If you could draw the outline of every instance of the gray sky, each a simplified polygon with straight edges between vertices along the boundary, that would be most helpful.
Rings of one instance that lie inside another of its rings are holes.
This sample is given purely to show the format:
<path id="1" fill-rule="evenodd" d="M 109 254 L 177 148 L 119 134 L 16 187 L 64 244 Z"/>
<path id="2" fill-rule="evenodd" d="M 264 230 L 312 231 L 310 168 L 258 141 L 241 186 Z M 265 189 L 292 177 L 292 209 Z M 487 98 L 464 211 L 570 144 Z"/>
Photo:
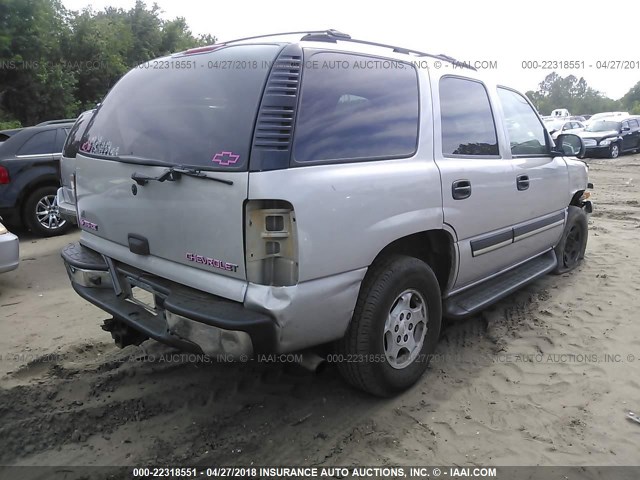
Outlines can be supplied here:
<path id="1" fill-rule="evenodd" d="M 488 60 L 497 62 L 497 70 L 486 72 L 500 81 L 523 91 L 534 89 L 553 68 L 544 70 L 540 62 L 572 60 L 585 64 L 573 70 L 554 69 L 562 75 L 584 76 L 588 85 L 615 99 L 619 98 L 640 80 L 640 59 L 639 36 L 635 28 L 640 17 L 640 2 L 630 1 L 617 4 L 591 0 L 573 1 L 549 1 L 449 0 L 433 2 L 394 0 L 381 3 L 339 0 L 325 0 L 313 2 L 238 0 L 227 2 L 199 0 L 157 0 L 165 18 L 183 16 L 194 33 L 211 33 L 221 41 L 247 36 L 285 31 L 335 29 L 348 33 L 353 37 L 393 44 L 433 53 L 443 53 L 464 61 Z M 78 10 L 91 5 L 96 11 L 110 5 L 130 9 L 136 0 L 62 0 L 67 9 Z M 631 69 L 597 69 L 598 61 L 633 61 Z M 522 61 L 539 61 L 538 69 L 523 69 Z M 630 20 L 628 30 L 624 25 L 625 18 Z"/>

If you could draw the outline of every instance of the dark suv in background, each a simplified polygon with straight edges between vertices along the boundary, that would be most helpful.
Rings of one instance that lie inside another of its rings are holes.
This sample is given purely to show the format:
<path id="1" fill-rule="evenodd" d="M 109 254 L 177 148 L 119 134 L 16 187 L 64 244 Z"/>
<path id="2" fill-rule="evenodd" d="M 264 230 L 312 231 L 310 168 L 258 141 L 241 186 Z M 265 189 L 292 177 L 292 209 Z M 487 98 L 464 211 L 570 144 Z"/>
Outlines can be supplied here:
<path id="1" fill-rule="evenodd" d="M 59 186 L 59 161 L 66 138 L 75 120 L 67 119 L 46 122 L 19 130 L 0 132 L 0 136 L 5 139 L 0 145 L 0 216 L 9 224 L 23 224 L 35 234 L 41 236 L 55 236 L 66 232 L 71 226 L 67 221 L 60 217 L 57 204 L 56 193 Z"/>

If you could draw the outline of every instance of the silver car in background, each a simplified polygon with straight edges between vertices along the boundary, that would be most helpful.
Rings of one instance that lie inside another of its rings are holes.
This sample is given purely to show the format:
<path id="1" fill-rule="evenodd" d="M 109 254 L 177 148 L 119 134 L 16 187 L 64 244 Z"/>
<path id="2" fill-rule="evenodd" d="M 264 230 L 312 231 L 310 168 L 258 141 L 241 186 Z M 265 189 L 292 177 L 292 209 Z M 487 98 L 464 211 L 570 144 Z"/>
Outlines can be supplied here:
<path id="1" fill-rule="evenodd" d="M 17 268 L 19 263 L 19 242 L 18 237 L 8 231 L 4 225 L 0 222 L 0 273 L 8 272 Z"/>
<path id="2" fill-rule="evenodd" d="M 64 220 L 77 225 L 75 185 L 76 154 L 80 146 L 80 140 L 92 117 L 96 109 L 92 109 L 84 112 L 78 117 L 69 134 L 65 142 L 60 163 L 60 182 L 61 186 L 57 192 L 57 201 L 59 214 Z"/>
<path id="3" fill-rule="evenodd" d="M 584 130 L 585 126 L 582 122 L 574 120 L 568 120 L 564 119 L 558 120 L 554 119 L 548 120 L 548 119 L 543 121 L 546 127 L 551 136 L 555 141 L 560 134 L 576 134 Z"/>

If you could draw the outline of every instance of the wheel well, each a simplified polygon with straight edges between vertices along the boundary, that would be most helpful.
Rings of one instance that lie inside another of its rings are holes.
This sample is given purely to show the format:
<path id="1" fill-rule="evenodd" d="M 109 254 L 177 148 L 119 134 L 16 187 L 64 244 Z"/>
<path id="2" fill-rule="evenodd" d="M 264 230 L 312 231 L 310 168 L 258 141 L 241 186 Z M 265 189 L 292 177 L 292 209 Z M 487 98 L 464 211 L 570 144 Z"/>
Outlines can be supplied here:
<path id="1" fill-rule="evenodd" d="M 584 190 L 578 190 L 573 196 L 571 200 L 570 205 L 575 206 L 581 206 L 580 204 L 580 200 L 583 194 L 584 194 Z"/>
<path id="2" fill-rule="evenodd" d="M 45 187 L 54 187 L 59 188 L 60 185 L 58 181 L 51 178 L 37 180 L 30 184 L 22 190 L 19 199 L 18 205 L 20 205 L 20 218 L 24 221 L 26 202 L 27 198 L 35 191 L 40 188 Z"/>
<path id="3" fill-rule="evenodd" d="M 454 243 L 452 237 L 445 230 L 431 230 L 410 235 L 396 240 L 384 248 L 377 256 L 374 263 L 387 256 L 393 254 L 400 254 L 418 258 L 428 264 L 433 271 L 438 281 L 442 292 L 446 290 L 450 279 L 452 278 L 455 264 Z"/>

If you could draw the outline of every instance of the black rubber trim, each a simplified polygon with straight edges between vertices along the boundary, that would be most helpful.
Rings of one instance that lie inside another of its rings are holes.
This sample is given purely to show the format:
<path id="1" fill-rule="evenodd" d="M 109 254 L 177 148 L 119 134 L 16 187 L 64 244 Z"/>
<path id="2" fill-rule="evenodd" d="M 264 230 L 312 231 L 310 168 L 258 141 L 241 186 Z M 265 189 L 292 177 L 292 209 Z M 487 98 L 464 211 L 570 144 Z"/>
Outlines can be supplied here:
<path id="1" fill-rule="evenodd" d="M 77 268 L 88 270 L 106 271 L 108 268 L 106 263 L 101 255 L 93 250 L 83 246 L 78 241 L 67 245 L 62 249 L 61 254 L 64 261 L 71 266 Z"/>
<path id="2" fill-rule="evenodd" d="M 560 212 L 560 213 L 544 219 L 535 221 L 535 222 L 529 224 L 514 228 L 514 239 L 516 239 L 520 236 L 529 233 L 547 226 L 551 224 L 559 221 L 564 220 L 565 216 L 564 212 Z"/>
<path id="3" fill-rule="evenodd" d="M 479 251 L 484 249 L 498 244 L 509 240 L 513 241 L 513 230 L 510 230 L 499 233 L 477 240 L 472 241 L 471 244 L 472 253 L 474 254 Z"/>

